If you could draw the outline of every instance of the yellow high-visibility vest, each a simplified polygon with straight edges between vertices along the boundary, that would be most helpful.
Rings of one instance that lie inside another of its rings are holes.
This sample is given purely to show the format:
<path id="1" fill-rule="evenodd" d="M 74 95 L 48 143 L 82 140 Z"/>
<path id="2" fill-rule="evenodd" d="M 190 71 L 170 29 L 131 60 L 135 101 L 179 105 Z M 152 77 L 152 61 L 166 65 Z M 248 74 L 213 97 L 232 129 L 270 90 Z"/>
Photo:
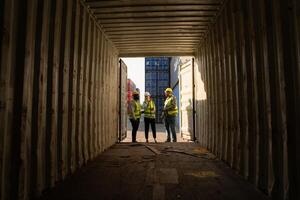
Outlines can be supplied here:
<path id="1" fill-rule="evenodd" d="M 176 107 L 170 110 L 167 110 L 167 116 L 176 116 L 178 113 L 178 108 L 176 104 Z M 165 104 L 163 104 L 167 107 L 169 107 L 175 99 L 174 100 L 173 96 L 169 96 L 171 97 L 167 97 L 166 101 L 165 99 Z"/>
<path id="2" fill-rule="evenodd" d="M 141 105 L 138 101 L 134 101 L 135 103 L 135 107 L 134 114 L 137 119 L 139 119 L 141 116 Z"/>
<path id="3" fill-rule="evenodd" d="M 147 118 L 155 119 L 155 105 L 153 101 L 151 99 L 148 103 L 146 108 L 143 109 L 145 109 L 144 112 L 144 117 Z M 146 100 L 145 103 L 143 104 L 146 104 Z"/>
<path id="4" fill-rule="evenodd" d="M 134 118 L 139 119 L 141 116 L 141 106 L 139 102 L 140 101 L 131 100 L 131 101 L 128 105 L 128 114 L 129 118 Z"/>
<path id="5" fill-rule="evenodd" d="M 133 114 L 135 118 L 138 119 L 141 117 L 141 106 L 139 102 L 140 101 L 133 100 L 131 101 L 129 106 L 133 106 L 132 110 L 132 114 L 130 111 L 128 114 L 130 118 L 133 118 Z"/>

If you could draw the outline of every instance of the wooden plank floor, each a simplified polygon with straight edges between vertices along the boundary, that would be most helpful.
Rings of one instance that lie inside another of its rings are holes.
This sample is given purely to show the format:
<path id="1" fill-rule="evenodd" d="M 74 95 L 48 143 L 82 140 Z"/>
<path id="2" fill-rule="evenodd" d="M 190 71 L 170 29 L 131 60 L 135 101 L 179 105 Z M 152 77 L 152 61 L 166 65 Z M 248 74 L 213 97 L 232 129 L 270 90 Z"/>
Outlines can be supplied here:
<path id="1" fill-rule="evenodd" d="M 215 159 L 214 155 L 208 153 L 205 149 L 194 143 L 170 143 L 146 144 L 160 152 L 159 154 L 155 153 L 145 146 L 145 143 L 122 143 L 115 145 L 87 165 L 64 182 L 58 184 L 56 188 L 46 193 L 42 199 L 49 200 L 63 200 L 70 199 L 74 200 L 115 199 L 135 199 L 148 200 L 152 199 L 156 200 L 181 199 L 191 200 L 195 199 L 208 200 L 245 200 L 249 199 L 262 200 L 268 199 L 265 195 L 258 191 L 250 184 L 244 180 L 222 162 Z"/>

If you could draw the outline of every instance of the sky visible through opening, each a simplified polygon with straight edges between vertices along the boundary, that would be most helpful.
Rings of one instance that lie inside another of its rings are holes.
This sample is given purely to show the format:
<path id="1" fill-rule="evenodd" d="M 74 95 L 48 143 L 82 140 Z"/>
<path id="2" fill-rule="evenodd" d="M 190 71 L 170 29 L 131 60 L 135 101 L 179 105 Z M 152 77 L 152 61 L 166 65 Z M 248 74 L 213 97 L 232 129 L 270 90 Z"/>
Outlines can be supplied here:
<path id="1" fill-rule="evenodd" d="M 125 63 L 127 66 L 127 70 L 128 78 L 132 80 L 136 85 L 136 87 L 140 89 L 141 96 L 140 94 L 140 98 L 142 103 L 144 99 L 145 85 L 145 59 L 144 57 L 140 57 L 138 58 L 121 58 Z"/>

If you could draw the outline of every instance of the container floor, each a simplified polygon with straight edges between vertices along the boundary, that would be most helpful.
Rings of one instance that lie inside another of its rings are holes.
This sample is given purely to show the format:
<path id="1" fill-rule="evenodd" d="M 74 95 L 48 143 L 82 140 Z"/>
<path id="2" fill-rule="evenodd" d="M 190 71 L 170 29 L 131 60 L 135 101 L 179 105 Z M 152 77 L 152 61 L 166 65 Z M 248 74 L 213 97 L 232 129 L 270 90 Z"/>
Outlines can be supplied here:
<path id="1" fill-rule="evenodd" d="M 193 200 L 199 199 L 204 200 L 264 200 L 268 198 L 239 176 L 225 164 L 217 159 L 205 149 L 194 143 L 164 143 L 152 144 L 138 143 L 134 144 L 130 143 L 121 143 L 113 146 L 62 183 L 58 184 L 56 188 L 48 192 L 40 199 L 51 200 L 103 200 L 101 199 L 110 200 L 124 199 L 137 200 L 172 200 L 176 199 Z"/>

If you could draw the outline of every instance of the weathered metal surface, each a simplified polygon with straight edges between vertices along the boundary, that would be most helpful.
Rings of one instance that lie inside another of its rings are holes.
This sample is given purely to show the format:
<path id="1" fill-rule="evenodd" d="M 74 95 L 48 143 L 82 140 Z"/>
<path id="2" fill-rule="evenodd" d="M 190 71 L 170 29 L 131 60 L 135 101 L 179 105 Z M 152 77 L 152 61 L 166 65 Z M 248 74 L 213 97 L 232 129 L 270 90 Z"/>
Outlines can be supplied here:
<path id="1" fill-rule="evenodd" d="M 92 159 L 105 149 L 99 145 L 102 141 L 106 149 L 118 140 L 112 128 L 105 133 L 100 130 L 100 126 L 115 127 L 114 119 L 118 118 L 118 108 L 115 96 L 118 92 L 117 77 L 116 73 L 118 56 L 115 48 L 111 47 L 112 43 L 108 41 L 100 27 L 94 19 L 80 2 L 72 0 L 56 1 L 21 1 L 15 0 L 1 2 L 1 45 L 1 66 L 0 70 L 1 78 L 1 94 L 0 115 L 1 119 L 0 150 L 0 198 L 4 200 L 9 199 L 29 199 L 39 196 L 45 189 L 55 186 L 57 182 L 63 180 L 86 162 Z M 102 77 L 107 77 L 104 83 L 108 89 L 113 104 L 102 98 L 102 107 L 99 107 L 101 94 L 98 85 Z M 106 106 L 108 114 L 108 106 L 114 109 L 109 118 L 112 123 L 106 123 L 105 118 L 101 122 L 98 118 Z M 105 67 L 110 70 L 104 75 L 102 69 L 104 64 L 100 60 L 107 55 L 110 55 L 110 60 Z M 99 139 L 105 134 L 110 134 L 107 144 Z M 100 50 L 102 43 L 106 43 L 108 53 Z"/>
<path id="2" fill-rule="evenodd" d="M 299 164 L 299 160 L 296 155 L 299 151 L 295 144 L 299 139 L 297 135 L 298 123 L 294 123 L 299 111 L 299 106 L 295 103 L 299 96 L 297 90 L 299 83 L 299 51 L 299 4 L 294 1 L 285 2 L 279 1 L 250 1 L 228 0 L 221 12 L 220 16 L 207 34 L 203 42 L 201 40 L 196 56 L 201 74 L 205 74 L 205 69 L 212 72 L 210 76 L 211 81 L 206 82 L 207 100 L 203 102 L 208 109 L 208 116 L 210 120 L 208 128 L 213 139 L 204 140 L 209 149 L 227 162 L 243 176 L 275 199 L 299 199 L 299 192 L 295 188 L 299 187 L 299 177 L 296 177 L 298 173 L 296 169 Z M 288 138 L 293 138 L 291 143 Z M 196 114 L 201 116 L 201 112 Z M 199 131 L 203 131 L 202 127 Z"/>
<path id="3" fill-rule="evenodd" d="M 0 199 L 28 199 L 38 196 L 46 189 L 52 187 L 117 141 L 119 104 L 118 103 L 118 56 L 196 55 L 197 68 L 195 69 L 196 97 L 196 136 L 201 145 L 208 148 L 260 189 L 275 199 L 299 199 L 300 171 L 299 147 L 300 55 L 300 4 L 298 0 L 279 1 L 261 0 L 229 0 L 225 1 L 217 0 L 143 0 L 101 1 L 57 0 L 35 1 L 5 0 L 0 2 L 1 41 L 0 64 Z M 206 93 L 205 99 L 201 94 L 203 87 Z"/>
<path id="4" fill-rule="evenodd" d="M 40 16 L 42 19 L 40 52 L 37 52 L 37 59 L 39 59 L 39 66 L 35 66 L 40 69 L 36 71 L 38 78 L 38 82 L 36 83 L 38 88 L 36 111 L 33 110 L 37 118 L 36 131 L 33 126 L 32 136 L 33 140 L 32 148 L 32 163 L 31 167 L 32 169 L 31 176 L 34 177 L 31 181 L 31 187 L 36 188 L 36 191 L 31 191 L 33 196 L 38 193 L 41 193 L 46 184 L 46 177 L 42 175 L 46 173 L 46 164 L 49 164 L 46 159 L 46 144 L 48 144 L 46 139 L 47 117 L 47 104 L 48 72 L 49 60 L 50 58 L 49 51 L 51 51 L 50 44 L 50 36 L 53 32 L 53 28 L 51 25 L 51 18 L 52 14 L 51 10 L 52 4 L 50 0 L 49 1 L 45 1 L 42 10 L 42 16 Z M 35 109 L 35 106 L 32 107 Z M 35 103 L 35 101 L 32 102 Z M 33 148 L 36 147 L 36 149 Z"/>
<path id="5" fill-rule="evenodd" d="M 91 11 L 97 21 L 99 21 L 108 37 L 114 42 L 124 41 L 129 39 L 132 41 L 126 45 L 120 43 L 116 46 L 120 49 L 121 56 L 151 56 L 160 53 L 164 55 L 192 55 L 197 44 L 194 44 L 186 49 L 182 45 L 189 44 L 184 41 L 178 41 L 174 42 L 169 38 L 176 37 L 179 39 L 185 39 L 192 36 L 191 41 L 198 43 L 202 36 L 208 29 L 208 24 L 215 20 L 217 14 L 223 2 L 222 0 L 204 1 L 194 0 L 184 1 L 184 2 L 175 0 L 169 1 L 166 0 L 162 1 L 155 0 L 139 1 L 90 1 L 88 0 L 83 2 Z M 148 46 L 144 45 L 139 49 L 132 45 L 137 42 L 142 44 L 149 39 L 155 40 L 158 44 L 150 43 Z"/>

